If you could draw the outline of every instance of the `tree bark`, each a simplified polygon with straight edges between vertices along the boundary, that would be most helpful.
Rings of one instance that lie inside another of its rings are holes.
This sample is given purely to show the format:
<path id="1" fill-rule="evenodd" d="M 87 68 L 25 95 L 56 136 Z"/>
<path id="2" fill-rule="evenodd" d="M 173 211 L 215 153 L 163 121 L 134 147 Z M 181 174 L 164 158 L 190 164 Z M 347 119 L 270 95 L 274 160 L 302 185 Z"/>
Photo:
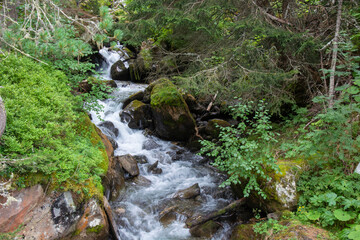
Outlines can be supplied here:
<path id="1" fill-rule="evenodd" d="M 342 6 L 343 0 L 338 0 L 338 8 L 336 24 L 335 35 L 333 41 L 333 50 L 332 55 L 331 70 L 330 74 L 329 91 L 329 102 L 328 104 L 329 108 L 333 108 L 334 103 L 335 87 L 335 74 L 337 58 L 338 48 L 338 44 L 339 36 L 341 21 L 341 16 Z"/>
<path id="2" fill-rule="evenodd" d="M 0 139 L 5 129 L 6 125 L 6 113 L 4 104 L 2 99 L 0 95 Z"/>

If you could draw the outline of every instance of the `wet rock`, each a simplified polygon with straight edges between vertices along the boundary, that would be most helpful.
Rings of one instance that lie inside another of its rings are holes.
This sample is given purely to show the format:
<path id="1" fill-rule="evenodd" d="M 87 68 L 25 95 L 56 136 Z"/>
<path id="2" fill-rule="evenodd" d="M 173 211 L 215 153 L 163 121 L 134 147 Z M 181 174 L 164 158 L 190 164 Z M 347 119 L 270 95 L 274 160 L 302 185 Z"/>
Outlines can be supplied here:
<path id="1" fill-rule="evenodd" d="M 148 160 L 146 156 L 144 155 L 137 155 L 133 156 L 139 164 L 144 164 L 148 163 Z"/>
<path id="2" fill-rule="evenodd" d="M 147 76 L 150 70 L 150 63 L 147 63 L 149 62 L 145 60 L 141 54 L 140 53 L 136 59 L 131 59 L 129 62 L 129 69 L 130 79 L 132 82 L 139 83 L 144 83 Z"/>
<path id="3" fill-rule="evenodd" d="M 162 173 L 162 169 L 157 167 L 159 162 L 160 161 L 156 161 L 155 163 L 149 166 L 148 166 L 147 170 L 149 171 L 147 172 L 152 172 L 154 174 L 160 174 Z"/>
<path id="4" fill-rule="evenodd" d="M 220 132 L 220 130 L 217 126 L 223 127 L 227 127 L 232 126 L 227 121 L 220 119 L 213 119 L 208 121 L 204 130 L 206 132 L 204 133 L 208 135 L 212 138 L 217 138 Z"/>
<path id="5" fill-rule="evenodd" d="M 120 117 L 123 122 L 127 122 L 129 127 L 133 129 L 143 129 L 148 127 L 151 126 L 151 111 L 150 106 L 141 102 L 137 100 L 135 100 L 126 106 L 126 108 L 120 113 Z"/>
<path id="6" fill-rule="evenodd" d="M 114 211 L 119 215 L 121 215 L 125 213 L 127 211 L 123 208 L 118 208 Z"/>
<path id="7" fill-rule="evenodd" d="M 6 124 L 6 112 L 4 103 L 1 97 L 0 95 L 0 139 L 5 130 Z"/>
<path id="8" fill-rule="evenodd" d="M 144 97 L 144 93 L 143 91 L 139 91 L 139 92 L 133 94 L 126 99 L 124 100 L 122 108 L 125 109 L 128 104 L 135 100 L 142 101 L 143 97 Z"/>
<path id="9" fill-rule="evenodd" d="M 121 163 L 123 169 L 133 177 L 138 176 L 139 174 L 139 170 L 136 159 L 132 156 L 129 154 L 121 156 L 116 156 L 115 159 Z"/>
<path id="10" fill-rule="evenodd" d="M 105 130 L 107 129 L 110 133 L 110 137 L 112 132 L 114 136 L 117 137 L 119 136 L 119 131 L 111 121 L 103 121 L 105 122 L 101 122 L 98 126 L 105 129 Z M 104 131 L 105 133 L 106 135 L 106 131 Z"/>
<path id="11" fill-rule="evenodd" d="M 127 82 L 130 78 L 129 69 L 128 70 L 122 60 L 119 60 L 111 66 L 110 75 L 111 73 L 111 78 L 115 80 L 127 80 Z"/>
<path id="12" fill-rule="evenodd" d="M 96 131 L 97 133 L 100 137 L 105 147 L 106 152 L 109 160 L 110 161 L 114 154 L 114 146 L 112 142 L 111 141 L 111 140 L 115 141 L 111 138 L 108 138 L 106 135 L 102 133 L 100 129 L 96 127 Z"/>
<path id="13" fill-rule="evenodd" d="M 74 236 L 70 238 L 72 239 L 80 240 L 84 239 L 88 240 L 107 239 L 109 236 L 109 225 L 105 211 L 103 210 L 95 199 L 91 199 L 85 206 L 84 211 L 78 223 L 77 222 L 76 230 Z"/>
<path id="14" fill-rule="evenodd" d="M 117 149 L 118 148 L 118 144 L 114 138 L 110 137 L 108 137 L 108 139 L 111 144 L 113 148 L 113 149 Z"/>
<path id="15" fill-rule="evenodd" d="M 194 198 L 199 195 L 200 195 L 200 188 L 198 182 L 190 187 L 182 190 L 177 191 L 173 197 L 174 198 L 185 199 L 189 199 Z"/>
<path id="16" fill-rule="evenodd" d="M 160 216 L 159 220 L 164 226 L 168 225 L 172 222 L 176 220 L 177 216 L 176 210 L 177 206 L 172 206 L 165 209 L 161 212 L 160 211 L 159 218 Z"/>
<path id="17" fill-rule="evenodd" d="M 121 239 L 119 235 L 118 234 L 118 230 L 117 232 L 118 227 L 115 220 L 113 213 L 108 201 L 105 196 L 103 197 L 104 209 L 108 218 L 109 224 L 109 229 L 112 234 L 112 235 L 115 240 L 119 240 Z"/>
<path id="18" fill-rule="evenodd" d="M 107 80 L 105 81 L 104 81 L 106 85 L 107 86 L 113 88 L 117 88 L 117 85 L 115 81 L 113 80 Z"/>
<path id="19" fill-rule="evenodd" d="M 112 201 L 116 200 L 119 196 L 121 192 L 125 187 L 125 181 L 123 168 L 121 163 L 118 157 L 114 157 L 112 161 L 110 162 L 106 176 L 103 181 L 103 185 L 104 185 L 109 196 L 109 200 Z"/>
<path id="20" fill-rule="evenodd" d="M 213 234 L 215 234 L 217 231 L 221 226 L 220 224 L 214 221 L 211 220 L 205 223 L 191 228 L 190 231 L 191 235 L 195 237 L 200 237 L 211 238 Z"/>
<path id="21" fill-rule="evenodd" d="M 30 188 L 23 189 L 19 191 L 16 191 L 10 194 L 2 203 L 7 201 L 7 205 L 0 205 L 0 232 L 3 233 L 14 231 L 18 226 L 23 223 L 34 207 L 36 207 L 42 199 L 44 193 L 42 188 L 39 184 L 35 186 Z"/>
<path id="22" fill-rule="evenodd" d="M 148 150 L 157 149 L 155 148 L 159 148 L 162 146 L 160 145 L 158 143 L 157 144 L 155 140 L 151 139 L 147 139 L 143 144 L 143 149 Z"/>
<path id="23" fill-rule="evenodd" d="M 148 187 L 150 186 L 152 182 L 148 179 L 140 175 L 140 176 L 135 177 L 132 181 L 133 181 L 134 184 L 139 186 Z"/>
<path id="24" fill-rule="evenodd" d="M 151 107 L 154 123 L 155 130 L 158 135 L 162 138 L 167 139 L 178 141 L 184 141 L 189 139 L 195 132 L 195 121 L 192 116 L 187 105 L 182 96 L 175 86 L 170 80 L 164 78 L 158 80 L 150 85 L 149 87 L 152 88 L 151 93 Z"/>

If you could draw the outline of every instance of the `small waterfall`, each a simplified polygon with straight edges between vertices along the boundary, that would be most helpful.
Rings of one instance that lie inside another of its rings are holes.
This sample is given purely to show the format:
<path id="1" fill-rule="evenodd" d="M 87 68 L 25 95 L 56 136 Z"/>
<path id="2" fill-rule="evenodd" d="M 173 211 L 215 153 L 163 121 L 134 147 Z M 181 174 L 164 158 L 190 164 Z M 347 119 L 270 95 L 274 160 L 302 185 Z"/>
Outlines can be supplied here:
<path id="1" fill-rule="evenodd" d="M 123 46 L 118 43 L 118 45 L 117 45 L 111 49 L 106 47 L 102 48 L 104 49 L 99 50 L 99 52 L 104 59 L 105 60 L 102 65 L 101 67 L 102 77 L 104 80 L 111 80 L 110 69 L 111 71 L 111 66 L 115 63 L 120 60 L 124 62 L 126 68 L 130 67 L 127 61 L 129 58 L 128 54 L 123 50 Z M 112 50 L 112 49 L 116 49 L 117 50 Z"/>
<path id="2" fill-rule="evenodd" d="M 104 108 L 99 119 L 96 113 L 91 112 L 92 120 L 106 134 L 111 135 L 106 128 L 101 126 L 101 119 L 112 122 L 118 130 L 118 136 L 112 135 L 118 146 L 115 150 L 115 156 L 128 154 L 145 156 L 149 163 L 139 164 L 140 176 L 145 177 L 148 184 L 139 184 L 127 179 L 125 190 L 118 199 L 110 203 L 115 213 L 120 213 L 116 216 L 118 236 L 123 240 L 197 239 L 190 236 L 189 228 L 185 228 L 185 222 L 188 216 L 194 213 L 199 214 L 207 214 L 225 206 L 233 199 L 225 199 L 217 196 L 219 191 L 218 186 L 223 179 L 221 175 L 214 171 L 211 167 L 201 164 L 202 158 L 168 141 L 164 141 L 153 136 L 146 136 L 142 130 L 130 129 L 125 122 L 121 122 L 119 115 L 122 110 L 123 101 L 132 94 L 145 89 L 147 85 L 116 81 L 118 88 L 111 94 L 113 98 L 99 101 Z M 200 185 L 201 195 L 195 200 L 174 200 L 173 195 L 179 190 L 187 188 L 197 183 Z M 168 224 L 162 224 L 159 220 L 160 211 L 176 205 L 180 210 L 173 221 Z M 122 58 L 119 53 L 105 49 L 99 51 L 106 60 L 106 68 L 110 70 L 111 64 Z M 230 227 L 224 223 L 223 229 L 216 233 L 212 239 L 227 239 L 227 233 Z M 156 162 L 158 160 L 158 168 L 162 169 L 162 174 L 154 174 L 147 171 L 148 167 Z M 104 79 L 109 78 L 109 72 L 104 72 Z"/>

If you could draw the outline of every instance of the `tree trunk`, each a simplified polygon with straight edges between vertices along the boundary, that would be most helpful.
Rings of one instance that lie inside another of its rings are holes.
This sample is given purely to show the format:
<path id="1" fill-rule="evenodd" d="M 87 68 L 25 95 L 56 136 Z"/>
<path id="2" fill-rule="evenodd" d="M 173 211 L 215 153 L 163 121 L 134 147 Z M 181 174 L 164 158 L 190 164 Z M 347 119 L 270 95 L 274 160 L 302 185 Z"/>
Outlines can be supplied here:
<path id="1" fill-rule="evenodd" d="M 335 74 L 337 58 L 338 46 L 338 42 L 340 29 L 341 21 L 341 16 L 342 6 L 343 0 L 338 0 L 338 7 L 337 18 L 336 23 L 335 36 L 333 40 L 333 49 L 331 67 L 330 77 L 329 88 L 329 108 L 332 108 L 334 104 L 335 84 Z"/>
<path id="2" fill-rule="evenodd" d="M 6 113 L 4 104 L 1 97 L 0 95 L 0 139 L 5 129 L 6 125 Z"/>

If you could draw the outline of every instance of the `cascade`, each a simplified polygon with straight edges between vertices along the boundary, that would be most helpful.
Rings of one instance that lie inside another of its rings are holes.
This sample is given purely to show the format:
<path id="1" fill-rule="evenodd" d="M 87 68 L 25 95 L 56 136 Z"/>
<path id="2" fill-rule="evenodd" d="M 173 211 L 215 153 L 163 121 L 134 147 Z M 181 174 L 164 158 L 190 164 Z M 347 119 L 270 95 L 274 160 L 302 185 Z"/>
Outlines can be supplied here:
<path id="1" fill-rule="evenodd" d="M 133 93 L 144 90 L 147 85 L 116 81 L 117 87 L 112 94 L 112 98 L 98 101 L 104 107 L 99 117 L 95 112 L 91 112 L 92 121 L 107 135 L 113 138 L 116 142 L 118 147 L 114 151 L 115 156 L 130 154 L 134 156 L 145 156 L 149 163 L 139 164 L 140 176 L 146 178 L 146 184 L 138 183 L 130 179 L 126 181 L 125 189 L 116 200 L 109 203 L 116 214 L 116 221 L 118 226 L 117 233 L 121 240 L 129 240 L 142 239 L 146 240 L 173 239 L 198 239 L 192 237 L 189 231 L 185 226 L 186 219 L 192 215 L 204 215 L 222 208 L 230 203 L 233 199 L 227 195 L 224 199 L 224 190 L 217 187 L 225 179 L 211 167 L 203 163 L 202 158 L 179 146 L 152 136 L 145 135 L 143 130 L 135 130 L 128 127 L 126 123 L 122 122 L 119 116 L 122 110 L 123 101 Z M 109 71 L 112 64 L 121 59 L 121 55 L 114 51 L 105 48 L 99 51 L 105 60 L 102 75 L 103 79 L 109 79 L 110 75 Z M 185 189 L 197 183 L 201 190 L 201 194 L 195 199 L 178 200 L 173 198 L 175 193 L 179 190 Z M 173 221 L 165 224 L 160 221 L 160 212 L 175 206 L 180 210 L 175 213 Z M 221 229 L 211 239 L 228 239 L 230 224 L 222 223 Z M 101 125 L 102 120 L 109 121 L 113 123 L 118 132 L 117 136 Z M 148 167 L 158 161 L 158 168 L 163 169 L 159 175 L 147 171 Z"/>

